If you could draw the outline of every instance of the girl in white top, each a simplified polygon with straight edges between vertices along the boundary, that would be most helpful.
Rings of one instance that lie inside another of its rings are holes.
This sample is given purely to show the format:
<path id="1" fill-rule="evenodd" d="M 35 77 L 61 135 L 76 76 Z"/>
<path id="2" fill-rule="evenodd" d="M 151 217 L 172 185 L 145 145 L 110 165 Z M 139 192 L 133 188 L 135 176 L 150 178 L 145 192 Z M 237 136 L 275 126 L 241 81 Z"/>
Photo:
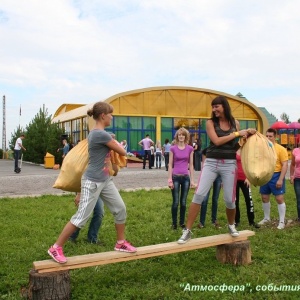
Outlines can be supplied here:
<path id="1" fill-rule="evenodd" d="M 156 170 L 157 168 L 161 169 L 161 163 L 162 155 L 162 151 L 161 142 L 159 141 L 157 141 L 155 147 L 156 164 Z"/>

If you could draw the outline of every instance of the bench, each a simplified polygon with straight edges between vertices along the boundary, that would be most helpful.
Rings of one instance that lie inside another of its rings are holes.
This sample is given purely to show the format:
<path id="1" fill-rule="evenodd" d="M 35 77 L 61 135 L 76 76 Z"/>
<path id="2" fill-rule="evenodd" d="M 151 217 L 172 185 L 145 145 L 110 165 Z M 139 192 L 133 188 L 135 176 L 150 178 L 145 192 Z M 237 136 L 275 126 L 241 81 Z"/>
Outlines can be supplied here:
<path id="1" fill-rule="evenodd" d="M 41 280 L 47 280 L 47 285 L 49 288 L 49 278 L 51 280 L 57 276 L 61 276 L 65 280 L 55 279 L 56 290 L 57 288 L 57 282 L 62 282 L 64 285 L 61 290 L 65 293 L 69 289 L 64 284 L 68 284 L 69 270 L 75 269 L 102 265 L 128 261 L 147 258 L 177 253 L 211 247 L 217 247 L 217 252 L 216 256 L 219 261 L 223 263 L 230 263 L 236 265 L 245 265 L 251 263 L 251 255 L 250 244 L 248 237 L 255 235 L 255 232 L 248 230 L 240 231 L 239 237 L 233 237 L 228 234 L 222 234 L 197 238 L 192 239 L 185 244 L 180 244 L 174 242 L 138 247 L 136 253 L 129 253 L 114 251 L 68 257 L 68 261 L 64 264 L 60 264 L 52 260 L 34 261 L 33 268 L 30 273 L 30 287 L 35 286 L 34 281 L 38 281 L 41 286 Z M 64 295 L 61 299 L 69 299 Z M 56 295 L 56 299 L 60 299 Z"/>

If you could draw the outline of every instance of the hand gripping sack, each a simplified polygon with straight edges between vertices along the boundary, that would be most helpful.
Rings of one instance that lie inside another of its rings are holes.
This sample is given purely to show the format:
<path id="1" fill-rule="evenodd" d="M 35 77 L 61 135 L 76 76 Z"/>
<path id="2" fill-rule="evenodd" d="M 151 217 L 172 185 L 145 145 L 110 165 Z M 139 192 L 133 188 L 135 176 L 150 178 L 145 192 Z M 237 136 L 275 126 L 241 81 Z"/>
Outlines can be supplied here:
<path id="1" fill-rule="evenodd" d="M 89 158 L 88 151 L 88 143 L 87 139 L 84 139 L 69 152 L 64 159 L 59 175 L 53 186 L 54 188 L 61 189 L 66 191 L 75 192 L 80 192 L 81 188 L 81 178 L 87 166 Z"/>
<path id="2" fill-rule="evenodd" d="M 127 159 L 125 156 L 120 155 L 116 152 L 112 150 L 110 151 L 111 165 L 109 168 L 110 170 L 110 176 L 115 176 L 117 175 L 120 168 L 126 167 L 126 163 Z"/>
<path id="3" fill-rule="evenodd" d="M 245 174 L 247 178 L 253 185 L 257 186 L 261 186 L 267 183 L 271 178 L 273 174 L 275 169 L 276 159 L 276 154 L 274 145 L 263 135 L 258 132 L 248 137 L 246 142 L 243 146 L 241 150 L 241 156 L 242 166 Z"/>

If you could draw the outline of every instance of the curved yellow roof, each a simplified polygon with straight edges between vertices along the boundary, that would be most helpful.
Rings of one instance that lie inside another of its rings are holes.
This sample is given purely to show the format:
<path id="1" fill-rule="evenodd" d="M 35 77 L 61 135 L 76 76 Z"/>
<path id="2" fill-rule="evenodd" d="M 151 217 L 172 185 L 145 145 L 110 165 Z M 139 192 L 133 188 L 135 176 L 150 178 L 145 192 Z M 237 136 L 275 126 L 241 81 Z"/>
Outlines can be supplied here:
<path id="1" fill-rule="evenodd" d="M 216 96 L 221 95 L 225 96 L 228 100 L 234 117 L 240 120 L 258 120 L 258 130 L 262 132 L 266 131 L 268 127 L 268 121 L 264 113 L 257 107 L 246 99 L 218 91 L 194 87 L 176 86 L 163 86 L 159 87 L 152 87 L 124 92 L 110 97 L 104 101 L 113 105 L 114 109 L 114 115 L 121 115 L 136 116 L 140 115 L 157 116 L 157 115 L 164 116 L 198 118 L 210 118 L 211 114 L 211 102 Z"/>
<path id="2" fill-rule="evenodd" d="M 61 122 L 68 121 L 73 119 L 77 119 L 79 117 L 83 117 L 87 116 L 87 110 L 92 107 L 94 103 L 86 105 L 84 104 L 64 104 L 59 107 L 53 117 L 52 122 Z"/>
<path id="3" fill-rule="evenodd" d="M 234 117 L 240 120 L 258 120 L 258 131 L 265 132 L 268 127 L 268 120 L 262 111 L 257 107 L 246 99 L 218 91 L 200 88 L 180 86 L 161 86 L 159 87 L 152 87 L 128 91 L 111 96 L 104 101 L 113 105 L 114 109 L 114 115 L 137 116 L 160 116 L 165 117 L 169 116 L 176 117 L 203 118 L 210 118 L 211 114 L 211 102 L 216 96 L 221 95 L 225 96 L 228 100 Z M 81 106 L 71 110 L 71 104 L 67 107 L 70 111 L 63 112 L 64 108 L 67 104 L 61 106 L 54 115 L 53 122 L 61 122 L 87 116 L 87 110 L 92 107 L 94 103 L 86 105 L 76 105 Z"/>
<path id="4" fill-rule="evenodd" d="M 87 104 L 63 104 L 55 111 L 57 112 L 55 112 L 53 117 L 55 117 L 59 115 L 75 109 L 79 107 L 85 106 Z"/>

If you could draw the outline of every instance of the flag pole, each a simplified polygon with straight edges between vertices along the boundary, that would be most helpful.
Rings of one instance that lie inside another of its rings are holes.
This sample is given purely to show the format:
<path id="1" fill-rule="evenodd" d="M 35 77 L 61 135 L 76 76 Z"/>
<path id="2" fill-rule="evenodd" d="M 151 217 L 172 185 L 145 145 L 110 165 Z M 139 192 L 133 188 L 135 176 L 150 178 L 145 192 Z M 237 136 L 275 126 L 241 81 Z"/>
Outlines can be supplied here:
<path id="1" fill-rule="evenodd" d="M 20 126 L 21 112 L 21 105 L 20 103 L 20 107 L 19 118 L 19 132 L 20 130 Z"/>

